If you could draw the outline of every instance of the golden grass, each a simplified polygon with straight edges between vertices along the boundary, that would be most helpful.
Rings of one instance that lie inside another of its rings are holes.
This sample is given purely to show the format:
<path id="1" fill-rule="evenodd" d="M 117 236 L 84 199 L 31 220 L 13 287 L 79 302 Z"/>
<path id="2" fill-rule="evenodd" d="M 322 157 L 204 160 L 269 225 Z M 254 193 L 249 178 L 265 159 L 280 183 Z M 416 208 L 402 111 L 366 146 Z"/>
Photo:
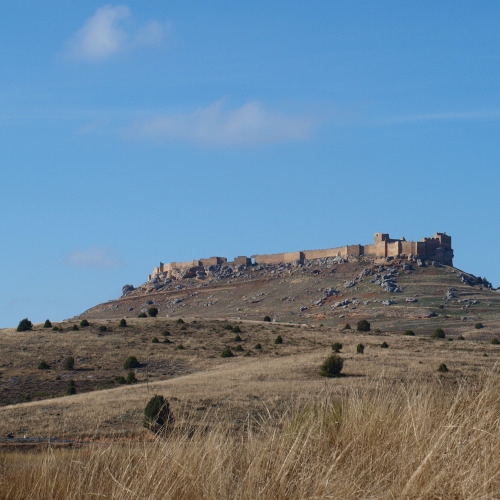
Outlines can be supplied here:
<path id="1" fill-rule="evenodd" d="M 4 452 L 0 454 L 0 490 L 2 498 L 70 499 L 75 498 L 239 498 L 243 499 L 330 498 L 497 498 L 500 494 L 500 384 L 498 373 L 494 371 L 473 382 L 462 381 L 454 386 L 440 384 L 439 380 L 390 382 L 379 378 L 374 390 L 366 391 L 356 386 L 348 387 L 340 397 L 326 390 L 313 405 L 293 402 L 279 412 L 258 420 L 250 418 L 244 432 L 236 432 L 225 417 L 208 410 L 202 418 L 193 414 L 165 440 L 128 444 L 95 444 L 72 450 L 47 449 L 38 453 Z M 188 433 L 190 422 L 198 430 Z"/>

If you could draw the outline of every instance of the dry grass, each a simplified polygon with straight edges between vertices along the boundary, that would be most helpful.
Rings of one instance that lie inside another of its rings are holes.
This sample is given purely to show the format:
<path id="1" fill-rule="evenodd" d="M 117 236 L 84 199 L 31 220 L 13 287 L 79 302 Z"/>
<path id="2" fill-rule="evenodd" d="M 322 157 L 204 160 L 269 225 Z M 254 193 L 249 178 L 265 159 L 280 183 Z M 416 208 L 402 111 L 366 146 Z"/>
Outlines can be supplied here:
<path id="1" fill-rule="evenodd" d="M 244 432 L 236 432 L 224 416 L 208 410 L 202 418 L 193 414 L 165 440 L 130 444 L 95 444 L 72 450 L 49 449 L 33 454 L 14 452 L 0 454 L 1 479 L 0 486 L 2 498 L 70 499 L 75 498 L 253 498 L 273 499 L 298 498 L 498 498 L 500 491 L 500 385 L 498 373 L 492 371 L 474 382 L 463 381 L 453 387 L 437 379 L 390 382 L 379 378 L 373 390 L 367 391 L 355 386 L 347 387 L 339 397 L 326 390 L 314 404 L 291 403 L 280 412 L 258 420 L 251 419 Z M 190 421 L 198 430 L 193 434 L 187 431 Z"/>

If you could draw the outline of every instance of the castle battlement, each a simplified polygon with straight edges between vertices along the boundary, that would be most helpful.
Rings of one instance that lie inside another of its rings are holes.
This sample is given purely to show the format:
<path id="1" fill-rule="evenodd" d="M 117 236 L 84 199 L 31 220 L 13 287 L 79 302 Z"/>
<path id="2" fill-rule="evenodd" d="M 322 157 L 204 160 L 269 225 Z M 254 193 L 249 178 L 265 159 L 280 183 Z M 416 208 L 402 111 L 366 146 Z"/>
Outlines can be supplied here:
<path id="1" fill-rule="evenodd" d="M 161 275 L 172 277 L 173 270 L 184 271 L 191 270 L 195 272 L 209 266 L 225 264 L 241 265 L 248 266 L 252 264 L 275 264 L 297 262 L 303 263 L 310 260 L 326 258 L 340 257 L 344 258 L 366 256 L 378 259 L 386 259 L 386 257 L 431 259 L 452 266 L 453 252 L 451 245 L 451 236 L 436 232 L 434 236 L 421 238 L 421 241 L 408 241 L 403 237 L 399 239 L 391 239 L 388 233 L 375 233 L 373 244 L 363 245 L 359 244 L 319 250 L 307 250 L 285 253 L 252 255 L 251 257 L 241 256 L 236 257 L 233 262 L 228 262 L 226 257 L 214 257 L 184 262 L 160 263 L 149 277 L 150 280 L 156 276 Z"/>

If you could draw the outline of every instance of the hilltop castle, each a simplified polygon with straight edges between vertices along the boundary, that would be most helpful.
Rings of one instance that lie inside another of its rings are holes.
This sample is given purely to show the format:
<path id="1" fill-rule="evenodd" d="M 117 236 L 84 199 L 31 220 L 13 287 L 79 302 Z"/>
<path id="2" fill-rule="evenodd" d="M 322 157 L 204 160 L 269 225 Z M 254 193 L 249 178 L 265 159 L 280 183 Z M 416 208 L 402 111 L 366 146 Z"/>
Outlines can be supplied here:
<path id="1" fill-rule="evenodd" d="M 391 239 L 387 233 L 374 233 L 374 244 L 364 245 L 352 245 L 320 250 L 308 250 L 286 253 L 254 255 L 250 257 L 242 256 L 236 257 L 233 262 L 228 262 L 226 257 L 214 257 L 184 262 L 160 263 L 149 277 L 149 281 L 159 275 L 165 275 L 170 278 L 174 270 L 198 269 L 216 265 L 232 264 L 236 267 L 241 265 L 248 266 L 254 264 L 275 264 L 295 262 L 303 263 L 308 260 L 338 257 L 346 258 L 351 257 L 368 256 L 377 259 L 396 258 L 413 258 L 428 259 L 452 266 L 453 252 L 451 245 L 451 237 L 443 233 L 436 232 L 433 237 L 423 238 L 419 241 L 408 241 L 403 237 L 399 239 Z"/>

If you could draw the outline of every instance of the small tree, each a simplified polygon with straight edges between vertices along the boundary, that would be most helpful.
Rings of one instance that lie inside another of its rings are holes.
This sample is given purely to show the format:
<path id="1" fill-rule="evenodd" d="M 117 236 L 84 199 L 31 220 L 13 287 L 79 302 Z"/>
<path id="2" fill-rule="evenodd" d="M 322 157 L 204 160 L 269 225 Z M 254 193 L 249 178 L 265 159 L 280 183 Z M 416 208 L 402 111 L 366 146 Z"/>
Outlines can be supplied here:
<path id="1" fill-rule="evenodd" d="M 449 371 L 445 363 L 441 363 L 438 368 L 438 372 L 445 373 Z"/>
<path id="2" fill-rule="evenodd" d="M 182 318 L 178 318 L 177 321 L 178 324 L 183 324 L 185 323 L 183 319 Z"/>
<path id="3" fill-rule="evenodd" d="M 133 384 L 137 383 L 137 379 L 134 371 L 129 371 L 126 378 L 126 384 Z"/>
<path id="4" fill-rule="evenodd" d="M 259 343 L 255 345 L 255 349 L 257 350 L 261 350 L 262 348 L 261 344 Z"/>
<path id="5" fill-rule="evenodd" d="M 346 323 L 346 324 L 343 329 L 344 330 L 351 330 L 351 327 L 349 323 Z"/>
<path id="6" fill-rule="evenodd" d="M 50 367 L 45 361 L 41 361 L 38 366 L 38 369 L 41 370 L 46 370 L 50 369 Z"/>
<path id="7" fill-rule="evenodd" d="M 72 328 L 73 331 L 78 331 L 79 329 L 78 325 L 74 324 Z"/>
<path id="8" fill-rule="evenodd" d="M 68 356 L 70 357 L 67 357 L 64 363 L 64 370 L 72 371 L 74 368 L 75 361 L 73 356 Z"/>
<path id="9" fill-rule="evenodd" d="M 66 395 L 71 395 L 76 394 L 76 391 L 75 384 L 74 380 L 70 380 L 68 386 L 67 390 Z"/>
<path id="10" fill-rule="evenodd" d="M 263 321 L 267 322 L 271 322 L 271 317 L 268 315 L 266 315 L 263 319 Z"/>
<path id="11" fill-rule="evenodd" d="M 361 343 L 357 345 L 356 350 L 358 354 L 363 354 L 364 352 L 365 345 L 361 344 Z"/>
<path id="12" fill-rule="evenodd" d="M 474 327 L 476 329 L 480 329 L 484 328 L 484 325 L 480 322 L 479 322 L 475 324 Z"/>
<path id="13" fill-rule="evenodd" d="M 140 367 L 140 363 L 135 356 L 129 356 L 124 363 L 124 369 L 131 369 L 135 368 Z"/>
<path id="14" fill-rule="evenodd" d="M 363 319 L 363 320 L 358 321 L 357 326 L 357 331 L 362 332 L 366 332 L 370 331 L 370 324 L 367 320 Z"/>
<path id="15" fill-rule="evenodd" d="M 139 318 L 147 318 L 147 314 L 143 312 L 139 314 L 138 317 Z"/>
<path id="16" fill-rule="evenodd" d="M 90 324 L 87 319 L 82 319 L 80 323 L 80 326 L 84 328 L 85 327 L 89 327 L 90 325 Z"/>
<path id="17" fill-rule="evenodd" d="M 232 328 L 233 333 L 241 333 L 241 328 L 237 325 Z"/>
<path id="18" fill-rule="evenodd" d="M 390 346 L 387 344 L 388 343 L 384 341 L 381 345 L 381 348 L 387 348 Z"/>
<path id="19" fill-rule="evenodd" d="M 154 307 L 150 307 L 148 310 L 148 315 L 151 317 L 156 317 L 158 314 L 158 308 Z"/>
<path id="20" fill-rule="evenodd" d="M 49 319 L 47 319 L 44 324 L 44 328 L 52 328 L 52 325 Z"/>
<path id="21" fill-rule="evenodd" d="M 32 322 L 27 318 L 23 318 L 19 323 L 17 329 L 18 332 L 22 332 L 32 330 L 33 324 L 32 326 Z"/>
<path id="22" fill-rule="evenodd" d="M 120 321 L 119 326 L 120 327 L 125 328 L 123 327 L 127 327 L 127 323 L 125 319 L 123 317 Z"/>
<path id="23" fill-rule="evenodd" d="M 403 333 L 403 335 L 408 336 L 415 336 L 414 332 L 412 331 L 414 330 L 405 330 Z"/>
<path id="24" fill-rule="evenodd" d="M 221 357 L 225 358 L 229 357 L 233 357 L 234 355 L 230 347 L 226 347 L 221 354 Z"/>
<path id="25" fill-rule="evenodd" d="M 103 333 L 107 331 L 107 327 L 105 325 L 101 325 L 100 327 L 99 325 L 98 331 L 101 333 Z"/>
<path id="26" fill-rule="evenodd" d="M 445 334 L 444 330 L 440 328 L 436 328 L 433 334 L 432 335 L 433 338 L 439 339 L 443 339 L 445 338 Z"/>
<path id="27" fill-rule="evenodd" d="M 493 345 L 498 345 L 500 344 L 500 340 L 499 342 L 498 337 L 497 339 L 496 337 L 492 339 L 490 343 Z"/>
<path id="28" fill-rule="evenodd" d="M 170 409 L 168 401 L 162 395 L 154 395 L 147 404 L 144 411 L 144 415 L 143 426 L 147 429 L 156 434 L 166 431 L 169 425 L 173 425 L 174 418 Z"/>
<path id="29" fill-rule="evenodd" d="M 275 340 L 274 343 L 277 344 L 282 344 L 283 342 L 283 337 L 282 339 L 281 335 L 278 335 Z"/>
<path id="30" fill-rule="evenodd" d="M 319 375 L 326 377 L 339 377 L 343 367 L 343 362 L 344 362 L 342 358 L 336 354 L 332 354 L 324 361 L 320 368 Z"/>
<path id="31" fill-rule="evenodd" d="M 152 339 L 152 343 L 159 343 L 159 339 L 156 337 L 155 337 Z"/>
<path id="32" fill-rule="evenodd" d="M 332 350 L 336 353 L 339 353 L 341 350 L 343 346 L 341 343 L 337 342 L 336 342 L 331 345 Z"/>

